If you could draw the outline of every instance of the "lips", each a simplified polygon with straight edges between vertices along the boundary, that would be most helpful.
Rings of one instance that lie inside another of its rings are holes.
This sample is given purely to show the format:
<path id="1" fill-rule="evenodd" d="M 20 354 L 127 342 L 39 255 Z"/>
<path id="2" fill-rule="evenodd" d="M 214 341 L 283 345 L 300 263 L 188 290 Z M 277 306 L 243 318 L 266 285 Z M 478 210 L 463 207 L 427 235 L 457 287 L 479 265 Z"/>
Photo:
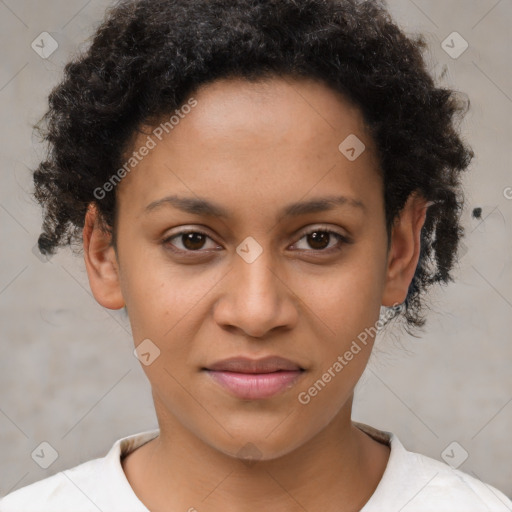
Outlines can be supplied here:
<path id="1" fill-rule="evenodd" d="M 287 359 L 275 355 L 257 360 L 241 357 L 232 358 L 216 362 L 203 369 L 213 381 L 231 394 L 241 399 L 252 400 L 269 398 L 294 386 L 303 374 L 305 370 L 295 363 Z"/>
<path id="2" fill-rule="evenodd" d="M 244 357 L 235 357 L 216 362 L 208 366 L 205 370 L 218 371 L 224 371 L 242 373 L 249 373 L 253 374 L 270 373 L 280 371 L 302 371 L 303 369 L 297 364 L 287 359 L 277 356 L 269 356 L 261 359 L 252 359 Z"/>

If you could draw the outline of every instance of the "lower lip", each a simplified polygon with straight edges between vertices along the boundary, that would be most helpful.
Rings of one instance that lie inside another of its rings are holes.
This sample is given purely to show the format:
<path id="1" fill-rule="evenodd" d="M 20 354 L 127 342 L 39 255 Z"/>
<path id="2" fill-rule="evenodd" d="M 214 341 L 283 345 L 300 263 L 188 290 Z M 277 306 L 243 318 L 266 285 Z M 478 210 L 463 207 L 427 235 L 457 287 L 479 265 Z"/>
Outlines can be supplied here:
<path id="1" fill-rule="evenodd" d="M 256 374 L 240 373 L 224 371 L 215 371 L 207 370 L 207 373 L 218 383 L 238 398 L 251 400 L 268 398 L 286 389 L 291 388 L 302 374 L 304 371 L 281 371 L 270 373 Z"/>

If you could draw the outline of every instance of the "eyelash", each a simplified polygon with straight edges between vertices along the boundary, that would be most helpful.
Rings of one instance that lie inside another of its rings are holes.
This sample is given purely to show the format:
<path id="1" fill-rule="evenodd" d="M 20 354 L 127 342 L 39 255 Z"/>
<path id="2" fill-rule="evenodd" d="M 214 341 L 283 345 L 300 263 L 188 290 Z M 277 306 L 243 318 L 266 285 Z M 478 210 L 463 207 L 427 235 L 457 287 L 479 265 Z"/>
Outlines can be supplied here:
<path id="1" fill-rule="evenodd" d="M 189 234 L 197 234 L 202 235 L 212 240 L 212 238 L 206 233 L 200 230 L 188 229 L 176 233 L 171 236 L 166 238 L 162 241 L 163 245 L 167 246 L 174 252 L 188 256 L 192 256 L 208 251 L 200 249 L 195 251 L 193 250 L 184 250 L 176 248 L 170 241 L 174 239 Z M 352 243 L 352 240 L 345 236 L 335 231 L 326 228 L 316 227 L 304 232 L 298 240 L 299 241 L 305 237 L 313 233 L 323 233 L 331 235 L 337 238 L 339 244 L 348 244 Z M 333 252 L 341 250 L 340 245 L 324 249 L 313 249 L 309 252 L 317 253 L 330 254 Z M 298 251 L 304 251 L 302 248 Z"/>

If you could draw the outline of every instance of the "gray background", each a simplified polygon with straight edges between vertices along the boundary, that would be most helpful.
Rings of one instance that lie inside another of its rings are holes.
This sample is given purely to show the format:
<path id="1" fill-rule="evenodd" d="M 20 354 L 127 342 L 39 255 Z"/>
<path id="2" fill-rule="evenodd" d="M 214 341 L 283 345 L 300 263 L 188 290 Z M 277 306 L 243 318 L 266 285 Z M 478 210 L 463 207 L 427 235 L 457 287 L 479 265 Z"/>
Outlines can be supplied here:
<path id="1" fill-rule="evenodd" d="M 65 249 L 46 262 L 32 254 L 41 223 L 41 213 L 31 198 L 31 170 L 43 153 L 30 128 L 45 111 L 47 94 L 59 79 L 62 66 L 86 41 L 101 18 L 108 1 L 0 0 L 2 55 L 0 79 L 2 185 L 0 195 L 1 255 L 0 278 L 1 337 L 0 380 L 0 495 L 90 459 L 103 456 L 117 438 L 157 427 L 148 383 L 133 352 L 130 328 L 122 313 L 102 309 L 91 296 L 82 259 Z M 438 76 L 445 72 L 441 83 L 468 94 L 473 105 L 460 128 L 477 153 L 465 182 L 467 201 L 464 213 L 467 249 L 455 273 L 456 283 L 435 291 L 427 332 L 420 339 L 402 334 L 401 345 L 390 335 L 380 338 L 378 352 L 357 387 L 353 419 L 396 433 L 407 448 L 439 459 L 446 447 L 456 440 L 454 456 L 470 455 L 459 468 L 512 495 L 512 373 L 510 369 L 512 361 L 512 270 L 511 253 L 512 187 L 511 158 L 512 78 L 510 68 L 512 1 L 391 0 L 388 8 L 407 32 L 425 31 L 431 48 L 427 56 L 431 70 Z M 39 468 L 30 455 L 42 441 L 48 441 L 60 455 L 48 469 Z M 42 59 L 30 46 L 43 30 L 49 32 L 60 46 L 49 59 Z M 455 60 L 440 45 L 455 30 L 469 43 L 469 48 Z M 471 217 L 472 209 L 482 207 L 481 219 Z"/>

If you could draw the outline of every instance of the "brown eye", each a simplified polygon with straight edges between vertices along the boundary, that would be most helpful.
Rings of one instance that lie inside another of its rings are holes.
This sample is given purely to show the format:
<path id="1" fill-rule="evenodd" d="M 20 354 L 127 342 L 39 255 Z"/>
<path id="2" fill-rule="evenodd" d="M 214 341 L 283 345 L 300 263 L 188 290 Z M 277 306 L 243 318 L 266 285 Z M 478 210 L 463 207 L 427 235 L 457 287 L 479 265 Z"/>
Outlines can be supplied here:
<path id="1" fill-rule="evenodd" d="M 297 249 L 301 250 L 317 252 L 330 252 L 331 249 L 336 250 L 340 249 L 343 244 L 351 243 L 348 238 L 332 230 L 316 228 L 317 229 L 312 229 L 308 232 L 304 233 L 300 240 L 295 246 Z M 300 243 L 301 240 L 305 240 L 307 247 L 297 247 Z M 331 244 L 332 241 L 339 243 Z"/>
<path id="2" fill-rule="evenodd" d="M 312 248 L 316 250 L 320 250 L 324 249 L 328 246 L 330 239 L 330 234 L 326 232 L 316 231 L 306 235 L 309 244 Z"/>
<path id="3" fill-rule="evenodd" d="M 207 241 L 212 239 L 206 234 L 199 231 L 184 231 L 174 234 L 174 235 L 163 240 L 163 244 L 176 252 L 186 253 L 197 252 L 205 252 L 203 250 Z"/>
<path id="4" fill-rule="evenodd" d="M 186 249 L 191 250 L 197 250 L 202 248 L 204 244 L 205 240 L 205 235 L 198 233 L 194 232 L 192 233 L 180 234 L 183 245 Z"/>

